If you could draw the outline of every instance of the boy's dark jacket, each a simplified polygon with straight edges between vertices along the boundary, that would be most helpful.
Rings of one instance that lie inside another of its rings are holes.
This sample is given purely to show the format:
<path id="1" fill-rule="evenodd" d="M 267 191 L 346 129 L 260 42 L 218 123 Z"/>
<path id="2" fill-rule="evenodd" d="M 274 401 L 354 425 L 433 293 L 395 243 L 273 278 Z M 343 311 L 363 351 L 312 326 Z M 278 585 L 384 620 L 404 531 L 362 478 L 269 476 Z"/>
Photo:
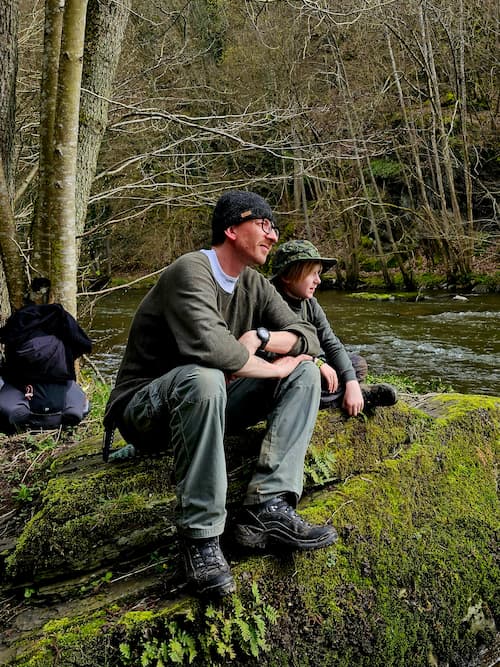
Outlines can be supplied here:
<path id="1" fill-rule="evenodd" d="M 92 344 L 87 335 L 72 316 L 59 304 L 45 304 L 43 305 L 28 305 L 13 313 L 8 319 L 4 327 L 0 328 L 0 342 L 5 345 L 5 360 L 0 371 L 4 380 L 16 386 L 22 386 L 35 382 L 64 382 L 68 380 L 75 380 L 74 360 L 92 350 Z"/>

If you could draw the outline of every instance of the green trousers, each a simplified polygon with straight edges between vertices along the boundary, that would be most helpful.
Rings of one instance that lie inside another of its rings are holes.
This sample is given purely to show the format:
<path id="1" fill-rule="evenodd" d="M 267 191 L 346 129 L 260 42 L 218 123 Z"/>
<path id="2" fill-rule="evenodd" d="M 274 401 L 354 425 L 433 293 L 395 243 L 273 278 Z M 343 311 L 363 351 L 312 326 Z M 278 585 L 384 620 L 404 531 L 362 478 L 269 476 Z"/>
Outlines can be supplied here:
<path id="1" fill-rule="evenodd" d="M 302 362 L 288 377 L 280 381 L 240 378 L 227 384 L 224 372 L 192 364 L 175 368 L 152 382 L 134 395 L 124 412 L 123 421 L 127 433 L 136 434 L 131 441 L 140 448 L 141 441 L 153 442 L 158 449 L 169 449 L 173 451 L 178 509 L 177 524 L 180 532 L 190 537 L 211 537 L 223 534 L 226 518 L 227 479 L 224 434 L 240 430 L 262 420 L 267 420 L 267 427 L 254 473 L 248 486 L 244 504 L 255 504 L 286 491 L 298 501 L 302 493 L 304 458 L 316 420 L 320 394 L 320 370 L 311 362 Z"/>

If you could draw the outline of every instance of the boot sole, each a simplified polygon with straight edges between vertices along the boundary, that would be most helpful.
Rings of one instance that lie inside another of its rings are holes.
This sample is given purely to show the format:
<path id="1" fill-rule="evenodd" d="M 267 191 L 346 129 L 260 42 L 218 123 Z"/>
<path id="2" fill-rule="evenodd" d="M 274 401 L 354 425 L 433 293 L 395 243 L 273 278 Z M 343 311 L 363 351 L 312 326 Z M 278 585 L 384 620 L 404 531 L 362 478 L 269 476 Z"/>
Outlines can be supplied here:
<path id="1" fill-rule="evenodd" d="M 191 589 L 197 594 L 201 596 L 214 597 L 224 597 L 236 592 L 236 584 L 233 580 L 223 583 L 216 583 L 212 584 L 208 583 L 203 586 L 199 586 L 196 582 L 190 582 Z"/>
<path id="2" fill-rule="evenodd" d="M 271 532 L 247 526 L 236 526 L 234 530 L 234 540 L 241 546 L 247 548 L 263 549 L 277 546 L 286 547 L 292 550 L 313 550 L 328 547 L 335 543 L 338 539 L 337 533 L 333 532 L 326 534 L 321 538 L 314 540 L 301 540 L 297 538 L 293 538 L 284 533 Z"/>

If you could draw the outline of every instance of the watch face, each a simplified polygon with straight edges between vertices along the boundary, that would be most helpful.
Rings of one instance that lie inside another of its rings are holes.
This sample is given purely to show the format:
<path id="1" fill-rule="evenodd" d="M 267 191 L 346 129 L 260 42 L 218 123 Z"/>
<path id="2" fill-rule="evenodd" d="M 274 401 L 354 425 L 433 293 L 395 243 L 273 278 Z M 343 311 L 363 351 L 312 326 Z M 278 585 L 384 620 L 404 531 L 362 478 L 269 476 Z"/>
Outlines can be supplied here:
<path id="1" fill-rule="evenodd" d="M 261 340 L 261 344 L 260 349 L 264 349 L 265 346 L 269 340 L 270 336 L 268 329 L 267 329 L 263 327 L 258 327 L 256 330 L 257 335 L 260 340 Z"/>

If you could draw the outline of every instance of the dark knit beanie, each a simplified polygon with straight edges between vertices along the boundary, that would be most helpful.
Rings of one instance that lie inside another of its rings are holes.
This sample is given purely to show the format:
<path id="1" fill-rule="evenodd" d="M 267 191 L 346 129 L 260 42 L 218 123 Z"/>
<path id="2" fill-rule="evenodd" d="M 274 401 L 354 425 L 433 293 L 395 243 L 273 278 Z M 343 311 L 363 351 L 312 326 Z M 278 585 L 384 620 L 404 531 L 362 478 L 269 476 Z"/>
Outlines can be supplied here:
<path id="1" fill-rule="evenodd" d="M 248 220 L 266 218 L 274 223 L 274 218 L 272 210 L 266 200 L 256 193 L 245 191 L 235 190 L 224 193 L 217 202 L 213 212 L 212 221 L 212 245 L 217 245 L 223 242 L 225 238 L 224 230 L 231 226 L 239 224 Z"/>

